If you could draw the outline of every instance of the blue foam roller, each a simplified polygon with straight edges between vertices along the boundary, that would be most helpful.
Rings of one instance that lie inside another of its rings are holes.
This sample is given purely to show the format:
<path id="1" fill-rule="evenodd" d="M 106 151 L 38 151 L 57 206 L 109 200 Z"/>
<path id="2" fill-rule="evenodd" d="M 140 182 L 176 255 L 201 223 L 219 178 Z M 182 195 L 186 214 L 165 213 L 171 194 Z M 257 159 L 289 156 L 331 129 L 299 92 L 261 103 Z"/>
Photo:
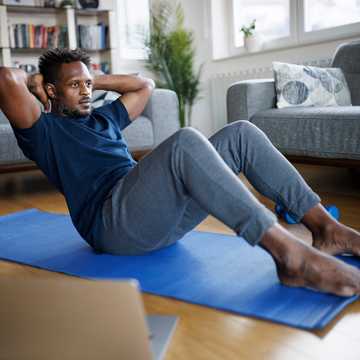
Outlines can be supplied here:
<path id="1" fill-rule="evenodd" d="M 288 222 L 288 223 L 292 224 L 296 224 L 297 222 L 291 218 L 287 213 L 285 216 L 285 217 Z"/>
<path id="2" fill-rule="evenodd" d="M 339 211 L 337 207 L 336 206 L 332 206 L 330 205 L 326 207 L 326 209 L 337 221 L 339 217 Z"/>
<path id="3" fill-rule="evenodd" d="M 276 203 L 275 210 L 276 214 L 281 217 L 285 217 L 285 213 L 283 209 L 278 205 Z"/>
<path id="4" fill-rule="evenodd" d="M 278 205 L 275 206 L 275 212 L 279 215 L 277 216 L 284 217 L 285 215 L 286 220 L 291 224 L 296 224 L 297 222 L 292 219 L 288 214 L 285 214 L 284 210 Z M 339 211 L 337 207 L 335 206 L 330 205 L 325 208 L 337 221 L 339 217 Z"/>

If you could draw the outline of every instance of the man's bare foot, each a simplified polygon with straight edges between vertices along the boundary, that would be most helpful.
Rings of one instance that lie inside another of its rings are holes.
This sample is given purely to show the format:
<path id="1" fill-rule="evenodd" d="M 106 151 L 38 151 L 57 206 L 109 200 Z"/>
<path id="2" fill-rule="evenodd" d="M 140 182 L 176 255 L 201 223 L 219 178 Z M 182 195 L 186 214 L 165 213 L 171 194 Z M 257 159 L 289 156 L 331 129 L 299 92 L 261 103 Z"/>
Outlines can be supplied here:
<path id="1" fill-rule="evenodd" d="M 317 204 L 308 212 L 304 216 L 300 221 L 312 232 L 313 238 L 313 246 L 317 249 L 331 255 L 348 254 L 352 254 L 360 257 L 360 233 L 336 221 L 326 210 L 322 205 Z"/>
<path id="2" fill-rule="evenodd" d="M 275 261 L 279 278 L 281 283 L 288 286 L 299 287 L 310 287 L 317 290 L 341 296 L 352 296 L 360 293 L 360 270 L 337 259 L 305 244 L 298 240 L 278 224 L 276 222 L 264 235 L 258 244 L 271 254 Z"/>

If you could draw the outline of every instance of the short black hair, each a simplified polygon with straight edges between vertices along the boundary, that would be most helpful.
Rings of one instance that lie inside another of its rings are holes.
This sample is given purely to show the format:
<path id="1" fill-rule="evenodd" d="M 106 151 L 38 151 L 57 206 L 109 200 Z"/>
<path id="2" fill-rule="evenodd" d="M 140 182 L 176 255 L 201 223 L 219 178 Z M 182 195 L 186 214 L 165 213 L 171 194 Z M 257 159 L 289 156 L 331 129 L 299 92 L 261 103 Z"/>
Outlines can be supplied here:
<path id="1" fill-rule="evenodd" d="M 78 48 L 74 49 L 66 48 L 53 48 L 55 49 L 50 49 L 42 53 L 42 55 L 40 56 L 38 65 L 40 74 L 43 75 L 44 84 L 49 83 L 57 85 L 61 77 L 61 67 L 63 63 L 68 63 L 80 61 L 84 63 L 88 68 L 91 63 L 90 56 L 83 52 Z"/>

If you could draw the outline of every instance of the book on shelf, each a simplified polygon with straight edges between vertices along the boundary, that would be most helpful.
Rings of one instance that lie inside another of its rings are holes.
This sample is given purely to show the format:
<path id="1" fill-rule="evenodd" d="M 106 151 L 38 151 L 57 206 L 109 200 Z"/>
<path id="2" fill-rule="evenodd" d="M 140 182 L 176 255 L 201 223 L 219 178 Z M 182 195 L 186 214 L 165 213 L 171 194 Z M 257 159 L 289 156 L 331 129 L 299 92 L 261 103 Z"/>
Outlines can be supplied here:
<path id="1" fill-rule="evenodd" d="M 35 26 L 31 24 L 28 24 L 28 30 L 29 46 L 31 49 L 35 48 Z"/>
<path id="2" fill-rule="evenodd" d="M 108 28 L 103 21 L 96 25 L 87 25 L 77 24 L 77 18 L 75 19 L 76 23 L 77 45 L 79 48 L 91 50 L 102 50 L 108 48 Z"/>
<path id="3" fill-rule="evenodd" d="M 37 48 L 42 49 L 58 47 L 62 48 L 67 46 L 67 28 L 57 25 L 51 27 L 47 27 L 43 25 L 23 24 L 9 24 L 8 26 L 10 45 L 11 48 L 28 49 L 32 49 Z"/>
<path id="4" fill-rule="evenodd" d="M 100 70 L 104 72 L 106 74 L 108 74 L 110 69 L 109 64 L 109 63 L 104 61 L 99 64 L 91 64 L 90 66 L 90 70 Z"/>

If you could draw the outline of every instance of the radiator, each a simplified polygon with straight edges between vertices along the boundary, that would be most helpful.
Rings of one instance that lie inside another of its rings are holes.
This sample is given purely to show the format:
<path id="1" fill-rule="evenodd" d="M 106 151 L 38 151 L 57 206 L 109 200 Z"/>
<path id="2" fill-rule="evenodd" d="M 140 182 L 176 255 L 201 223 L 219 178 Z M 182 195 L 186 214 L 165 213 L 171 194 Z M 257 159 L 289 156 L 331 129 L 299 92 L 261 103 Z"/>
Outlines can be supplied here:
<path id="1" fill-rule="evenodd" d="M 273 72 L 272 67 L 267 67 L 226 73 L 214 74 L 211 79 L 211 94 L 213 117 L 214 132 L 227 124 L 226 98 L 227 90 L 230 86 L 232 84 L 239 81 L 250 79 L 258 79 L 273 78 Z M 330 67 L 331 59 L 310 62 L 302 63 L 298 65 L 312 66 L 321 67 L 321 68 Z"/>

